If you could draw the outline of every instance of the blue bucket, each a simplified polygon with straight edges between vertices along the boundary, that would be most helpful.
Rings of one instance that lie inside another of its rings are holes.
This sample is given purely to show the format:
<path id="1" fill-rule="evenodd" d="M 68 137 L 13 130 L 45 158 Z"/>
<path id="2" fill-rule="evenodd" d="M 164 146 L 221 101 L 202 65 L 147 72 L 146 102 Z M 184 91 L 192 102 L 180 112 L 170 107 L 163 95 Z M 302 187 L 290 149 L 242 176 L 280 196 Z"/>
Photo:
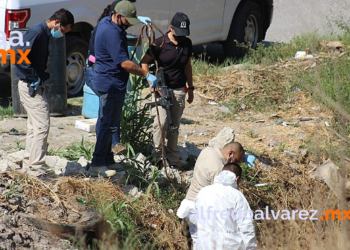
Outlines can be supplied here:
<path id="1" fill-rule="evenodd" d="M 86 118 L 97 118 L 98 116 L 99 103 L 99 99 L 97 95 L 92 91 L 90 87 L 85 84 L 83 90 L 84 94 L 83 96 L 83 100 L 82 115 Z M 138 36 L 127 35 L 128 43 L 128 49 L 130 57 L 131 57 L 135 49 L 136 41 L 137 43 Z M 139 62 L 136 60 L 140 60 L 142 55 L 142 41 L 140 41 L 133 59 L 133 62 L 137 64 L 138 66 Z M 127 85 L 127 91 L 131 90 L 130 89 L 131 83 L 129 78 Z M 129 77 L 134 77 L 131 73 Z"/>

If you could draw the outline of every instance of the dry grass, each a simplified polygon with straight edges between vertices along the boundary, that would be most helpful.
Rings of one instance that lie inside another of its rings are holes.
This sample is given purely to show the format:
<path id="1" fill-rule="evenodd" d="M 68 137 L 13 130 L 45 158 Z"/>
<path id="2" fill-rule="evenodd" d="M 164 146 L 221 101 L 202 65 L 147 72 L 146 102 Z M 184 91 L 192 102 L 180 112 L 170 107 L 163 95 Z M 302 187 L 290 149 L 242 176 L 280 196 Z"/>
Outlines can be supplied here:
<path id="1" fill-rule="evenodd" d="M 8 176 L 15 180 L 22 179 L 21 185 L 25 186 L 25 194 L 28 200 L 39 200 L 43 197 L 48 197 L 50 202 L 45 203 L 37 202 L 36 205 L 35 215 L 39 218 L 58 224 L 63 223 L 67 223 L 71 224 L 77 222 L 69 219 L 69 213 L 77 213 L 81 215 L 89 206 L 81 205 L 76 199 L 77 195 L 83 197 L 99 211 L 101 211 L 113 201 L 121 201 L 126 200 L 128 216 L 134 220 L 137 230 L 133 231 L 128 237 L 132 239 L 130 246 L 124 246 L 124 248 L 139 249 L 138 246 L 144 245 L 146 250 L 152 246 L 158 249 L 185 249 L 185 240 L 182 235 L 180 223 L 176 221 L 175 214 L 170 214 L 157 200 L 152 197 L 141 196 L 138 199 L 132 200 L 123 193 L 120 188 L 104 178 L 96 181 L 87 181 L 80 178 L 62 177 L 56 180 L 51 180 L 51 183 L 19 173 L 15 172 L 13 173 L 8 173 Z M 115 241 L 115 236 L 110 236 L 109 241 L 100 243 L 109 249 L 122 249 Z M 53 209 L 55 213 L 60 214 L 60 218 L 53 219 L 50 213 Z M 104 211 L 109 213 L 112 211 Z"/>

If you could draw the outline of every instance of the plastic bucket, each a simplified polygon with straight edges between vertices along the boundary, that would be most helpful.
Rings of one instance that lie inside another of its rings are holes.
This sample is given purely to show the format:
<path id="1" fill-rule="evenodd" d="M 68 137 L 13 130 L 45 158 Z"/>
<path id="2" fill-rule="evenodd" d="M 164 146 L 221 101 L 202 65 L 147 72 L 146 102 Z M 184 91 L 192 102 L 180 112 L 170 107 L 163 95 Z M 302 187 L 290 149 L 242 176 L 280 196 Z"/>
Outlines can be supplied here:
<path id="1" fill-rule="evenodd" d="M 83 90 L 84 91 L 83 98 L 83 102 L 82 115 L 86 118 L 97 118 L 98 116 L 99 103 L 99 99 L 97 95 L 92 91 L 90 87 L 85 84 Z M 129 56 L 131 57 L 135 49 L 136 42 L 138 37 L 136 36 L 127 35 Z M 142 42 L 140 42 L 138 46 L 135 54 L 133 60 L 133 62 L 137 64 L 138 65 L 142 55 Z M 130 90 L 131 83 L 130 78 L 135 76 L 131 74 L 130 74 L 130 77 L 127 84 L 127 91 L 131 91 Z"/>

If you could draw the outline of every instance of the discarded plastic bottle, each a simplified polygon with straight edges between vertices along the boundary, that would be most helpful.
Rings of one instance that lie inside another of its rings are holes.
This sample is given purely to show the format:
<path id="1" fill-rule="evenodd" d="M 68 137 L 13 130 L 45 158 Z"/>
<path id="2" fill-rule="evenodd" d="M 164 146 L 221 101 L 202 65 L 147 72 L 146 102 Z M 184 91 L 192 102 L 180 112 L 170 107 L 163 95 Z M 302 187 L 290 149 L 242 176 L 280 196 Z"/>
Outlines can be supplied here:
<path id="1" fill-rule="evenodd" d="M 76 199 L 79 203 L 86 204 L 88 203 L 86 199 L 80 196 L 77 196 Z"/>

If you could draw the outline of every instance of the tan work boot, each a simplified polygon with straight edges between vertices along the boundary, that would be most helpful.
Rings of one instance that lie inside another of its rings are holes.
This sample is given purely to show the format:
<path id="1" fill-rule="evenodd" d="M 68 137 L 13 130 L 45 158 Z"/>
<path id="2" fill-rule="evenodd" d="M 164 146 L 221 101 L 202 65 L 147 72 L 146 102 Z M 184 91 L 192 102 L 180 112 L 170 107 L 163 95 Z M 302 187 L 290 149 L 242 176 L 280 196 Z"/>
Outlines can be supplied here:
<path id="1" fill-rule="evenodd" d="M 116 143 L 112 150 L 113 154 L 116 155 L 124 154 L 126 153 L 126 149 L 121 143 L 117 143 L 117 145 Z"/>

